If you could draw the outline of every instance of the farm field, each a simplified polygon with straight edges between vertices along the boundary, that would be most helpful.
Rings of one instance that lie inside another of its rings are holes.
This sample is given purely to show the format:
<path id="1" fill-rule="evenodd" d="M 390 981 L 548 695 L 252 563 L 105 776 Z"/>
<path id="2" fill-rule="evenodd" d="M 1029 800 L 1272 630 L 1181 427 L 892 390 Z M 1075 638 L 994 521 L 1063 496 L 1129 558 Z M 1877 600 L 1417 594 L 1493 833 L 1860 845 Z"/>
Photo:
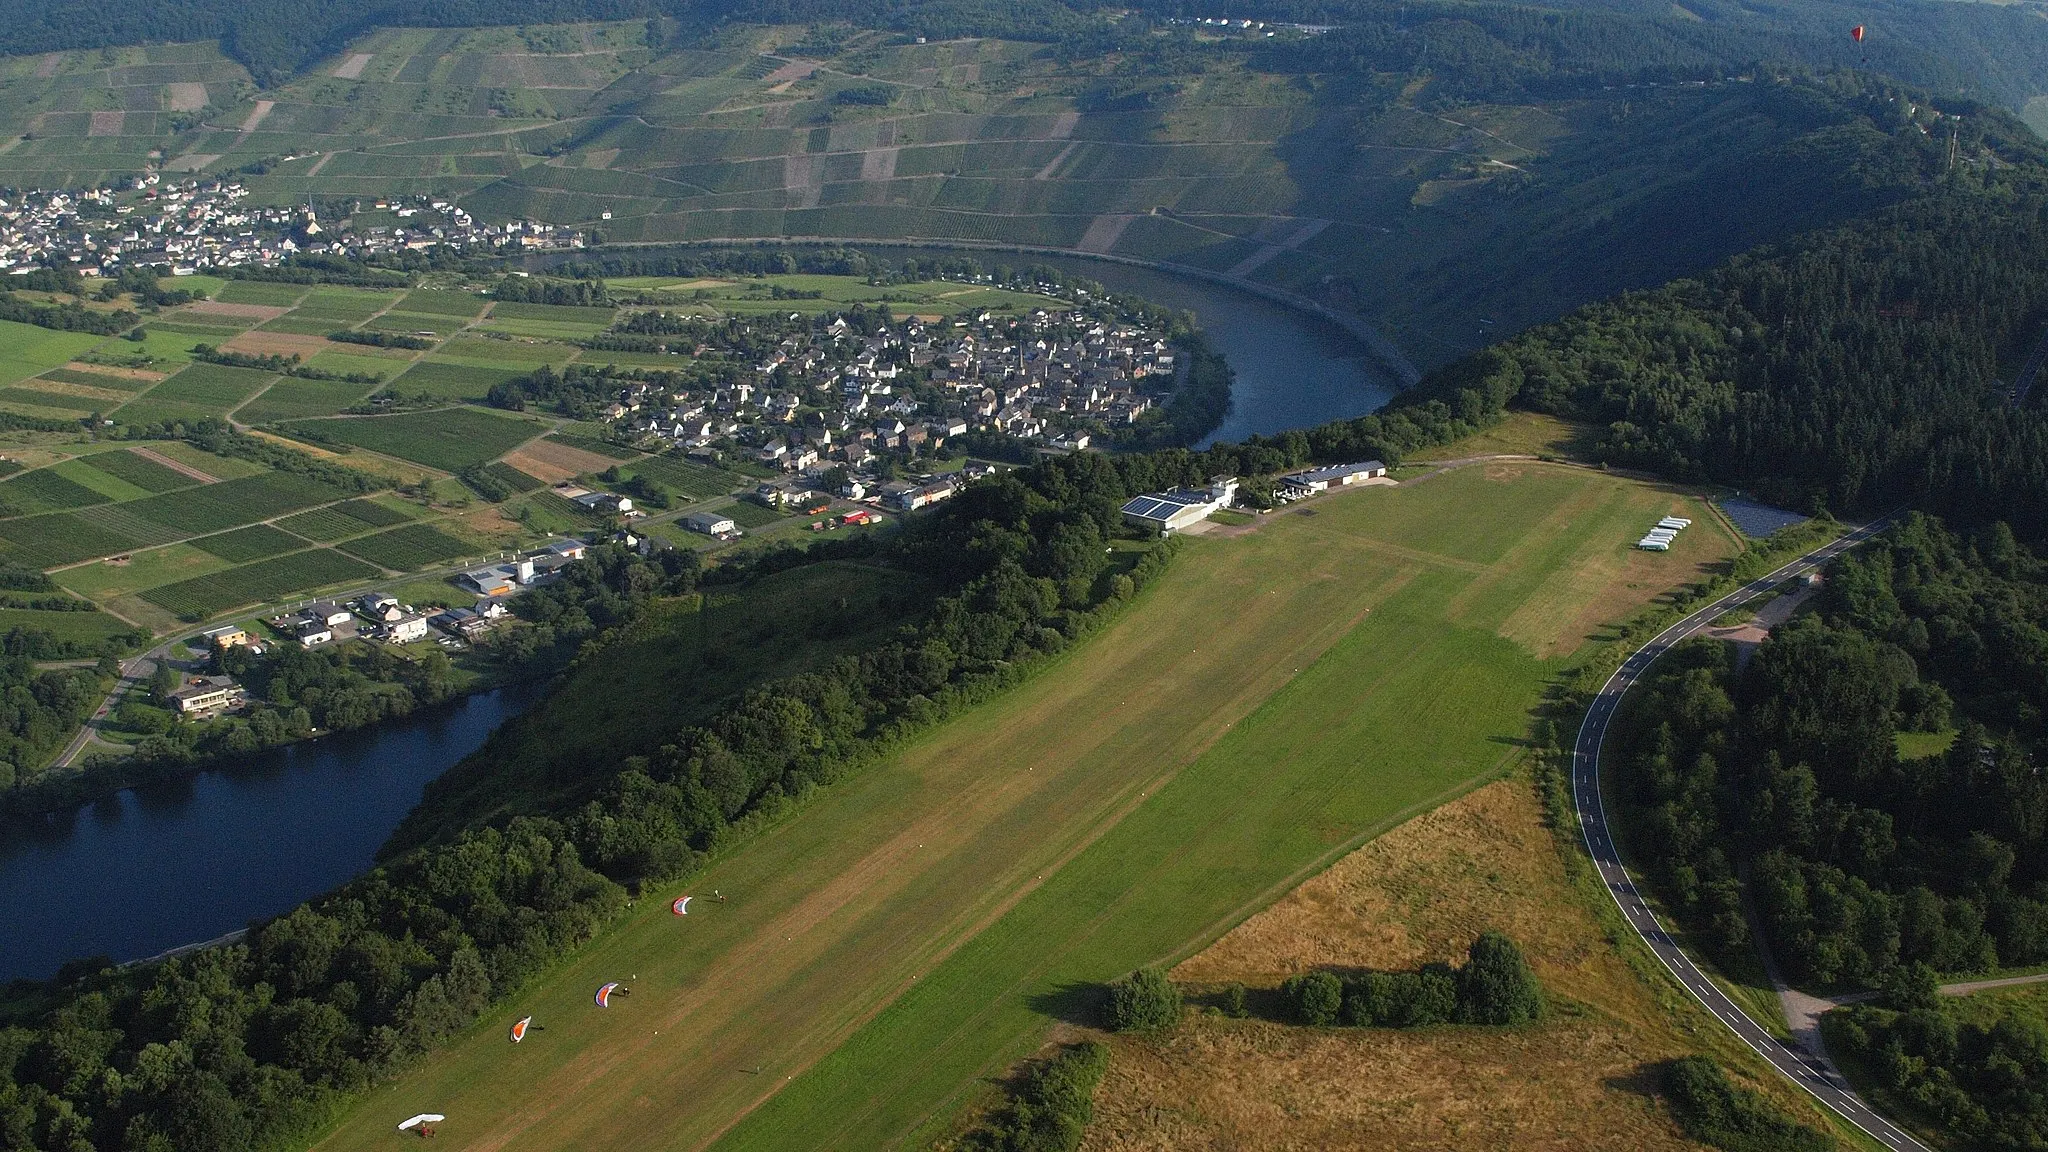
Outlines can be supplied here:
<path id="1" fill-rule="evenodd" d="M 0 510 L 15 518 L 0 520 L 0 553 L 10 562 L 38 569 L 47 569 L 241 526 L 340 498 L 344 494 L 320 482 L 297 474 L 269 472 L 152 494 L 140 486 L 91 466 L 87 460 L 72 460 L 18 475 L 0 483 Z M 101 489 L 127 488 L 120 503 Z M 67 472 L 98 484 L 98 489 L 68 477 Z"/>
<path id="2" fill-rule="evenodd" d="M 133 632 L 135 627 L 102 611 L 61 611 L 0 607 L 0 635 L 17 628 L 47 631 L 60 641 L 89 645 L 99 644 L 117 636 L 124 637 Z"/>
<path id="3" fill-rule="evenodd" d="M 401 1081 L 399 1094 L 474 1120 L 443 1128 L 463 1144 L 501 1148 L 840 1147 L 931 1143 L 972 1093 L 1036 1046 L 1083 988 L 1142 963 L 1185 956 L 1371 836 L 1504 770 L 1544 690 L 1598 627 L 1669 587 L 1694 578 L 1714 553 L 1639 569 L 1629 552 L 1641 520 L 1691 505 L 1691 497 L 1611 476 L 1537 466 L 1462 469 L 1410 487 L 1341 494 L 1268 518 L 1250 535 L 1192 540 L 1164 579 L 1117 622 L 1018 691 L 954 720 L 889 760 L 827 790 L 801 812 L 692 880 L 691 891 L 723 890 L 733 898 L 680 921 L 657 898 L 507 1008 L 548 1023 L 540 1042 L 508 1050 L 494 1019 Z M 387 1093 L 348 1114 L 320 1148 L 375 1148 L 387 1135 Z M 624 1015 L 587 1009 L 590 987 L 637 975 Z M 1547 604 L 1541 626 L 1522 613 L 1537 597 Z"/>
<path id="4" fill-rule="evenodd" d="M 0 320 L 0 385 L 12 384 L 60 366 L 99 344 L 107 338 L 83 333 L 62 332 L 17 322 Z"/>
<path id="5" fill-rule="evenodd" d="M 138 597 L 182 618 L 200 618 L 234 607 L 278 599 L 285 594 L 378 575 L 374 567 L 329 549 L 309 549 L 142 591 Z"/>
<path id="6" fill-rule="evenodd" d="M 430 525 L 412 524 L 359 538 L 338 546 L 340 551 L 394 571 L 410 571 L 479 551 L 478 547 Z"/>
<path id="7" fill-rule="evenodd" d="M 1703 1050 L 1736 1068 L 1790 1113 L 1824 1130 L 1828 1122 L 1805 1094 L 1758 1067 L 1722 1029 L 1691 1027 L 1698 1009 L 1647 985 L 1613 949 L 1586 946 L 1604 931 L 1591 910 L 1605 898 L 1567 873 L 1529 776 L 1517 773 L 1412 820 L 1349 855 L 1176 967 L 1174 978 L 1195 989 L 1219 989 L 1233 981 L 1261 991 L 1310 969 L 1411 969 L 1435 960 L 1462 962 L 1471 938 L 1488 927 L 1504 931 L 1522 945 L 1553 1007 L 1544 1021 L 1527 1029 L 1318 1029 L 1194 1013 L 1168 1041 L 1113 1036 L 1111 1067 L 1097 1098 L 1085 1152 L 1233 1145 L 1460 1150 L 1531 1146 L 1621 1151 L 1697 1149 L 1643 1090 L 1655 1063 Z"/>
<path id="8" fill-rule="evenodd" d="M 297 422 L 282 427 L 290 434 L 319 442 L 351 445 L 450 472 L 491 460 L 541 434 L 545 427 L 527 419 L 496 415 L 476 408 L 455 408 L 394 415 Z"/>

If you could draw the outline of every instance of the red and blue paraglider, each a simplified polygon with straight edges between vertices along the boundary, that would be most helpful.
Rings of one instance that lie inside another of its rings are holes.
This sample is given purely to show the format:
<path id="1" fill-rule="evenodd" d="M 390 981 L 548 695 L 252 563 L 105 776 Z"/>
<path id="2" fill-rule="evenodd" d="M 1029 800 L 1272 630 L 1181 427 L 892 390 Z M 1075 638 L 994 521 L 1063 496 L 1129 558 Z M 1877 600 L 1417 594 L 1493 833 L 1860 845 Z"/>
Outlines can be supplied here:
<path id="1" fill-rule="evenodd" d="M 687 915 L 687 907 L 690 901 L 691 897 L 686 895 L 675 900 L 672 904 L 672 913 L 679 916 Z"/>

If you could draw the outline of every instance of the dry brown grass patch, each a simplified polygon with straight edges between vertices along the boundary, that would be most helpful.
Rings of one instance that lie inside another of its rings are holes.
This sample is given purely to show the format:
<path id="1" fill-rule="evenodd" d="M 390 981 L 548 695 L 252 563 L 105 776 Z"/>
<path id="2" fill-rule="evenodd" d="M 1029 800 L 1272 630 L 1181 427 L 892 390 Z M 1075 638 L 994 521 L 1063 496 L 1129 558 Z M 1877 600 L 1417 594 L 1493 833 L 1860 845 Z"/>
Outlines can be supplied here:
<path id="1" fill-rule="evenodd" d="M 1086 1152 L 1212 1149 L 1692 1149 L 1651 1095 L 1656 1063 L 1699 1049 L 1606 940 L 1605 931 L 1572 885 L 1528 780 L 1501 780 L 1409 822 L 1353 853 L 1174 969 L 1176 980 L 1197 986 L 1239 982 L 1266 989 L 1292 974 L 1318 968 L 1411 968 L 1429 960 L 1457 960 L 1480 930 L 1499 927 L 1520 942 L 1552 1002 L 1546 1020 L 1527 1029 L 1313 1029 L 1200 1014 L 1162 1041 L 1113 1038 L 1114 1054 L 1084 1146 Z"/>
<path id="2" fill-rule="evenodd" d="M 534 477 L 553 484 L 587 473 L 603 472 L 619 462 L 601 455 L 544 439 L 529 442 L 503 458 L 513 467 Z"/>

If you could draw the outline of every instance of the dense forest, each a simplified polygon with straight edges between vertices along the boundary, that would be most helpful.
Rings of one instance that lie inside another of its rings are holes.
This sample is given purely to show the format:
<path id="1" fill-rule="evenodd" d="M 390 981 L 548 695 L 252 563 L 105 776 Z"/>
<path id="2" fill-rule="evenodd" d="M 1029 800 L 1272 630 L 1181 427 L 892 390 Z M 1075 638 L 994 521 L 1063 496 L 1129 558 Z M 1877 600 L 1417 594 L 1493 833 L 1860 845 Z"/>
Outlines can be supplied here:
<path id="1" fill-rule="evenodd" d="M 1652 873 L 1672 904 L 1725 951 L 1748 944 L 1745 891 L 1778 960 L 1793 980 L 1812 986 L 1869 987 L 1903 964 L 1963 972 L 2048 962 L 2048 786 L 2032 768 L 2048 734 L 2048 568 L 1999 524 L 1967 538 L 1916 514 L 1865 549 L 1838 560 L 1809 612 L 1778 628 L 1743 666 L 1719 641 L 1692 641 L 1659 663 L 1632 706 L 1617 762 L 1636 806 L 1639 842 L 1661 846 L 1649 859 Z M 1955 733 L 1946 750 L 1902 754 L 1898 733 Z"/>
<path id="2" fill-rule="evenodd" d="M 1931 972 L 1894 982 L 1878 1003 L 1856 1005 L 1825 1018 L 1830 1045 L 1857 1060 L 1875 1077 L 1888 1105 L 1901 1105 L 1969 1140 L 1974 1147 L 2005 1152 L 2028 1152 L 2048 1145 L 2048 1023 L 2036 999 L 1980 1005 L 1937 996 Z"/>

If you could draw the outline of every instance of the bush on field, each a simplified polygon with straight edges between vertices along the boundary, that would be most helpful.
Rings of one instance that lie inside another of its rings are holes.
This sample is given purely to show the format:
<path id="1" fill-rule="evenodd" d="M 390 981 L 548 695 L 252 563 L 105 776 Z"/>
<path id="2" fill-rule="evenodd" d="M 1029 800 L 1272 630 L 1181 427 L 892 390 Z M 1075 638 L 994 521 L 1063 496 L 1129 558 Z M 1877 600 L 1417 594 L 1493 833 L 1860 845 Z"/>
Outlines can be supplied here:
<path id="1" fill-rule="evenodd" d="M 1340 1022 L 1351 1026 L 1419 1027 L 1453 1022 L 1496 1026 L 1528 1023 L 1540 1017 L 1544 1006 L 1541 991 L 1517 945 L 1504 934 L 1488 930 L 1469 947 L 1467 963 L 1459 970 L 1438 961 L 1415 971 L 1369 972 L 1346 979 L 1324 971 L 1290 977 L 1281 987 L 1290 1018 L 1304 1024 L 1322 1027 Z"/>
<path id="2" fill-rule="evenodd" d="M 1147 967 L 1136 970 L 1109 985 L 1108 1022 L 1111 1029 L 1118 1032 L 1160 1030 L 1171 1026 L 1178 1021 L 1182 1006 L 1182 994 L 1160 969 Z"/>
<path id="3" fill-rule="evenodd" d="M 1295 1018 L 1306 1025 L 1325 1026 L 1338 1022 L 1344 998 L 1343 982 L 1333 974 L 1326 972 L 1314 972 L 1289 978 L 1282 986 L 1283 994 Z"/>
<path id="4" fill-rule="evenodd" d="M 1058 1054 L 1030 1068 L 1008 1104 L 992 1113 L 962 1138 L 958 1146 L 964 1152 L 1071 1152 L 1078 1147 L 1092 1112 L 1092 1096 L 1108 1065 L 1109 1049 L 1104 1045 L 1093 1041 L 1064 1048 Z"/>
<path id="5" fill-rule="evenodd" d="M 1693 1139 L 1728 1152 L 1827 1152 L 1839 1146 L 1831 1137 L 1797 1123 L 1760 1095 L 1733 1085 L 1715 1060 L 1704 1056 L 1692 1056 L 1668 1062 L 1663 1068 L 1663 1086 L 1683 1133 Z"/>
<path id="6" fill-rule="evenodd" d="M 1517 945 L 1503 933 L 1490 930 L 1478 937 L 1468 950 L 1468 963 L 1458 972 L 1456 1019 L 1462 1023 L 1490 1025 L 1513 1025 L 1531 1022 L 1540 1016 L 1544 1007 L 1541 991 Z"/>

